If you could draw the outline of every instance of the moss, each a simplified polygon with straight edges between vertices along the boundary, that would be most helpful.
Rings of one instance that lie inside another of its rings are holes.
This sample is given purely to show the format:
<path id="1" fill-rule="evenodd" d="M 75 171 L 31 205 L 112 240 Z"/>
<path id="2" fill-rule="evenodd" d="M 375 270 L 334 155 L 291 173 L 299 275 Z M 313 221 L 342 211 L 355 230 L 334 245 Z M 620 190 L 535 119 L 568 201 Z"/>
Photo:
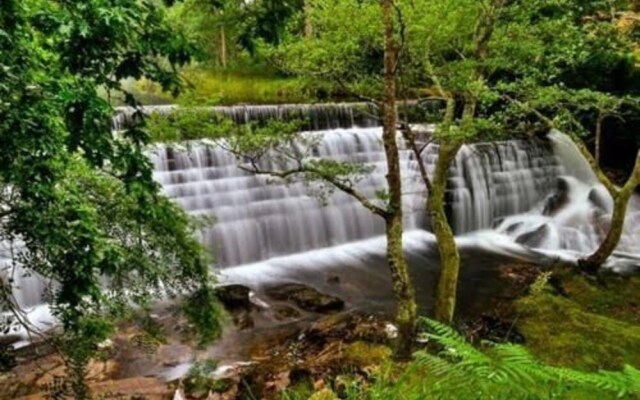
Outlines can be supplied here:
<path id="1" fill-rule="evenodd" d="M 358 341 L 348 345 L 344 352 L 343 358 L 344 365 L 355 367 L 364 367 L 372 365 L 379 365 L 388 360 L 392 354 L 392 350 L 388 347 L 384 345 L 368 343 L 362 341 Z"/>
<path id="2" fill-rule="evenodd" d="M 547 291 L 530 295 L 516 302 L 515 306 L 518 314 L 518 327 L 526 339 L 526 345 L 534 355 L 549 364 L 587 370 L 610 369 L 621 369 L 626 363 L 636 367 L 640 366 L 640 325 L 638 324 L 637 301 L 640 296 L 639 279 L 610 278 L 604 285 L 595 285 L 587 281 L 582 277 L 564 271 L 557 275 L 565 292 L 566 296 L 555 295 Z"/>
<path id="3" fill-rule="evenodd" d="M 555 274 L 560 277 L 566 295 L 580 305 L 587 311 L 631 323 L 640 325 L 640 277 L 633 277 L 629 278 L 616 276 L 609 276 L 598 284 L 591 283 L 582 276 L 565 270 Z"/>
<path id="4" fill-rule="evenodd" d="M 308 399 L 313 396 L 315 391 L 314 388 L 313 383 L 308 380 L 304 379 L 295 383 L 290 386 L 278 397 L 282 400 L 304 400 Z"/>
<path id="5" fill-rule="evenodd" d="M 329 389 L 325 389 L 318 392 L 317 392 L 310 397 L 309 396 L 309 400 L 338 400 L 338 398 L 334 392 Z"/>

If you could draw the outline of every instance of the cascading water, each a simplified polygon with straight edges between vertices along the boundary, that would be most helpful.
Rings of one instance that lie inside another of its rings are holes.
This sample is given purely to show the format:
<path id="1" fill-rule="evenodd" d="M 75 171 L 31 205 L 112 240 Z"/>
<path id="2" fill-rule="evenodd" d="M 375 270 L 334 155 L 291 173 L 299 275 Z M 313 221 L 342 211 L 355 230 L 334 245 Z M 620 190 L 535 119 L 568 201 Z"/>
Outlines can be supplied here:
<path id="1" fill-rule="evenodd" d="M 149 150 L 155 169 L 155 176 L 166 194 L 191 214 L 214 216 L 215 224 L 201 232 L 201 239 L 213 252 L 218 266 L 223 268 L 222 279 L 256 285 L 269 280 L 306 280 L 322 287 L 324 273 L 350 269 L 357 272 L 347 285 L 358 288 L 352 302 L 363 301 L 370 305 L 377 296 L 392 297 L 388 291 L 372 290 L 385 284 L 388 274 L 384 265 L 384 223 L 347 195 L 336 191 L 323 206 L 301 181 L 286 185 L 276 179 L 255 176 L 240 170 L 236 158 L 223 149 L 193 142 L 189 147 L 158 145 Z M 547 142 L 516 140 L 463 146 L 451 168 L 447 196 L 450 218 L 463 254 L 494 254 L 503 257 L 534 261 L 559 256 L 574 259 L 596 248 L 607 231 L 613 203 L 605 190 L 599 186 L 588 165 L 568 137 L 552 131 Z M 211 109 L 242 123 L 273 118 L 306 120 L 311 131 L 300 135 L 320 135 L 322 139 L 315 152 L 316 156 L 369 165 L 373 169 L 358 185 L 357 189 L 376 202 L 376 193 L 385 187 L 385 162 L 380 139 L 381 131 L 370 105 L 328 105 L 216 107 Z M 414 265 L 437 271 L 437 256 L 432 249 L 434 237 L 425 231 L 429 226 L 425 209 L 425 189 L 419 176 L 417 163 L 399 138 L 403 176 L 406 250 Z M 624 233 L 615 258 L 628 264 L 640 265 L 640 200 L 636 197 L 631 200 Z M 38 326 L 50 319 L 42 294 L 42 285 L 36 277 L 18 274 L 16 298 L 21 307 L 32 307 L 29 319 Z M 136 118 L 132 109 L 121 109 L 114 119 L 114 130 L 123 129 Z M 431 144 L 424 151 L 428 172 L 432 173 L 438 150 L 437 145 Z M 13 272 L 10 256 L 5 252 L 0 257 L 3 276 Z M 149 108 L 143 112 L 171 113 L 174 106 Z M 420 282 L 436 282 L 431 275 Z M 471 264 L 486 264 L 486 258 Z M 473 288 L 460 293 L 470 293 Z"/>
<path id="2" fill-rule="evenodd" d="M 383 221 L 360 205 L 355 199 L 338 191 L 328 199 L 328 204 L 324 206 L 309 194 L 309 190 L 302 181 L 287 185 L 280 181 L 244 172 L 237 167 L 239 161 L 224 149 L 192 143 L 188 151 L 159 145 L 151 155 L 156 168 L 156 178 L 163 186 L 165 194 L 176 201 L 188 212 L 213 216 L 216 224 L 202 233 L 204 243 L 215 252 L 218 266 L 235 266 L 268 259 L 272 257 L 343 244 L 351 241 L 371 238 L 384 234 Z M 514 141 L 464 146 L 452 169 L 450 183 L 450 209 L 456 232 L 461 233 L 490 228 L 496 219 L 528 210 L 550 192 L 561 169 L 549 148 L 532 142 Z M 320 157 L 372 166 L 372 172 L 357 185 L 359 191 L 374 201 L 376 192 L 385 188 L 386 167 L 379 128 L 352 128 L 318 132 L 322 139 L 315 152 Z M 425 206 L 425 190 L 411 151 L 401 148 L 401 163 L 403 171 L 405 226 L 407 231 L 428 228 Z M 424 155 L 429 171 L 433 169 L 438 150 L 436 145 L 429 145 Z"/>
<path id="3" fill-rule="evenodd" d="M 567 256 L 573 260 L 595 251 L 604 239 L 608 231 L 613 210 L 613 201 L 604 186 L 599 183 L 589 164 L 582 156 L 570 138 L 560 132 L 554 131 L 548 135 L 567 175 L 559 178 L 556 190 L 529 212 L 508 217 L 496 228 L 497 232 L 507 235 L 519 243 L 554 255 Z M 640 197 L 634 196 L 630 201 L 625 220 L 623 234 L 615 254 L 617 257 L 609 260 L 609 265 L 617 268 L 621 272 L 629 267 L 636 269 L 640 262 Z"/>
<path id="4" fill-rule="evenodd" d="M 290 120 L 300 120 L 308 123 L 308 128 L 312 130 L 347 128 L 355 126 L 370 127 L 378 125 L 377 111 L 371 103 L 336 103 L 334 104 L 294 104 L 272 105 L 247 105 L 203 107 L 197 109 L 218 114 L 231 119 L 236 123 L 264 122 L 271 119 Z M 147 106 L 141 110 L 128 107 L 119 108 L 113 120 L 113 129 L 121 130 L 135 122 L 139 117 L 140 112 L 145 115 L 158 114 L 168 115 L 176 110 L 178 106 L 171 105 Z"/>

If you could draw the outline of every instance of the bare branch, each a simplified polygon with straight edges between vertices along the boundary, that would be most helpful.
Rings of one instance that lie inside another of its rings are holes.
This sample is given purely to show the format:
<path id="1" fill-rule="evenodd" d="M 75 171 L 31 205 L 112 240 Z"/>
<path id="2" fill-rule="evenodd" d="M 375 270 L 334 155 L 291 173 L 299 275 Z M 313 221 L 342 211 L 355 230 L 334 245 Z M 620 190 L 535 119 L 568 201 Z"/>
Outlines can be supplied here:
<path id="1" fill-rule="evenodd" d="M 419 167 L 420 175 L 427 190 L 430 191 L 431 189 L 431 183 L 422 154 L 423 150 L 428 146 L 429 140 L 421 149 L 417 144 L 416 140 L 416 136 L 409 125 L 405 125 L 402 130 L 404 139 L 409 145 L 415 157 Z"/>
<path id="2" fill-rule="evenodd" d="M 297 174 L 312 174 L 331 184 L 341 191 L 357 200 L 362 205 L 373 213 L 386 219 L 390 212 L 385 209 L 375 204 L 349 184 L 342 181 L 336 177 L 328 174 L 318 169 L 305 165 L 300 165 L 296 168 L 283 171 L 265 170 L 261 169 L 257 164 L 253 163 L 251 168 L 241 165 L 237 166 L 242 170 L 257 175 L 266 175 L 282 179 L 286 179 Z"/>
<path id="3" fill-rule="evenodd" d="M 573 132 L 567 132 L 584 158 L 587 160 L 598 179 L 605 187 L 614 199 L 619 193 L 620 189 L 614 185 L 612 181 L 606 176 L 599 166 L 596 160 L 580 138 Z M 507 95 L 502 96 L 514 104 L 515 104 L 524 110 L 532 113 L 539 119 L 547 125 L 549 129 L 556 129 L 554 122 L 543 114 L 538 110 L 522 102 Z"/>

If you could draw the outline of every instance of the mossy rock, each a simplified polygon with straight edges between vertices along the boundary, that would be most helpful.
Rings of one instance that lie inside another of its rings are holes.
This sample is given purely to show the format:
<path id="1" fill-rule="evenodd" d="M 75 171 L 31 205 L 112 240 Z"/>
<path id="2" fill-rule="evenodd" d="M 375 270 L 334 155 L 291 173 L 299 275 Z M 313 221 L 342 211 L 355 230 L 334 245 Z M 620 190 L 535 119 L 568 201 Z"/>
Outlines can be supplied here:
<path id="1" fill-rule="evenodd" d="M 636 367 L 640 366 L 640 325 L 628 322 L 629 318 L 612 318 L 626 313 L 602 315 L 595 311 L 606 313 L 613 308 L 620 307 L 624 308 L 624 299 L 606 298 L 616 295 L 605 289 L 593 289 L 579 278 L 563 279 L 564 285 L 569 297 L 564 297 L 545 292 L 530 295 L 516 302 L 516 310 L 519 316 L 517 326 L 526 338 L 526 345 L 532 353 L 545 362 L 554 365 L 594 371 L 601 369 L 620 370 L 626 363 Z"/>
<path id="2" fill-rule="evenodd" d="M 392 354 L 392 350 L 387 346 L 379 344 L 374 344 L 362 341 L 358 341 L 348 345 L 344 351 L 343 358 L 344 365 L 355 367 L 363 367 L 373 365 L 379 365 L 389 360 Z"/>
<path id="3" fill-rule="evenodd" d="M 340 399 L 338 397 L 332 390 L 328 389 L 324 389 L 320 391 L 315 393 L 311 396 L 310 395 L 309 400 L 336 400 Z"/>

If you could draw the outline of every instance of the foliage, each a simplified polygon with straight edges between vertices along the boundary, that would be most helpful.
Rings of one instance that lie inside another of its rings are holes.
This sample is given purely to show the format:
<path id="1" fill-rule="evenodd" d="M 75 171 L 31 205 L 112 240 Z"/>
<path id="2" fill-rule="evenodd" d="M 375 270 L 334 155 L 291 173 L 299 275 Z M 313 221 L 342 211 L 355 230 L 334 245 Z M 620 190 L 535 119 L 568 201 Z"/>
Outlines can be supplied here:
<path id="1" fill-rule="evenodd" d="M 157 82 L 167 91 L 177 93 L 181 86 L 175 67 L 189 61 L 190 47 L 182 35 L 176 35 L 165 23 L 163 9 L 150 1 L 119 0 L 111 2 L 95 1 L 32 0 L 24 1 L 7 0 L 0 4 L 0 140 L 3 144 L 0 166 L 2 240 L 20 244 L 10 267 L 40 276 L 50 284 L 52 309 L 64 328 L 59 347 L 67 353 L 71 372 L 81 374 L 94 347 L 109 333 L 112 319 L 133 303 L 146 305 L 152 297 L 182 294 L 210 284 L 208 265 L 200 246 L 194 238 L 190 220 L 178 207 L 162 196 L 152 177 L 152 167 L 145 152 L 149 137 L 143 126 L 137 125 L 115 136 L 111 131 L 112 106 L 97 94 L 100 87 L 110 95 L 121 91 L 121 79 L 146 77 Z M 77 397 L 85 397 L 80 376 L 74 376 Z M 124 92 L 126 103 L 136 106 L 132 97 Z M 3 280 L 3 286 L 15 283 Z M 12 306 L 18 305 L 11 299 L 7 299 Z"/>
<path id="2" fill-rule="evenodd" d="M 260 59 L 255 56 L 255 47 L 257 42 L 276 44 L 280 42 L 284 29 L 295 17 L 302 8 L 303 0 L 276 1 L 272 0 L 257 0 L 249 2 L 238 0 L 186 0 L 174 5 L 169 11 L 171 23 L 175 28 L 193 41 L 198 44 L 200 59 L 205 62 L 207 66 L 226 67 L 220 58 L 223 51 L 229 52 L 230 69 L 242 68 L 243 64 L 253 64 L 264 67 Z M 220 36 L 223 29 L 225 37 Z"/>
<path id="3" fill-rule="evenodd" d="M 188 319 L 193 322 L 196 328 L 196 332 L 200 336 L 200 345 L 208 344 L 218 337 L 221 332 L 221 327 L 220 322 L 222 318 L 222 312 L 213 288 L 206 286 L 197 290 L 188 297 L 185 301 L 184 311 Z"/>
<path id="4" fill-rule="evenodd" d="M 434 395 L 451 393 L 451 388 L 457 388 L 458 396 L 465 393 L 502 398 L 542 398 L 567 397 L 576 392 L 599 394 L 604 397 L 621 397 L 640 393 L 640 371 L 628 365 L 622 372 L 608 372 L 588 373 L 570 369 L 547 366 L 538 362 L 521 346 L 510 344 L 487 344 L 486 351 L 481 351 L 467 343 L 464 338 L 448 327 L 434 321 L 423 321 L 431 333 L 426 333 L 427 337 L 443 347 L 437 356 L 424 352 L 419 352 L 416 356 L 416 365 L 426 368 L 436 381 L 433 388 Z"/>
<path id="5" fill-rule="evenodd" d="M 185 387 L 188 393 L 205 392 L 205 393 L 210 390 L 216 391 L 217 387 L 224 385 L 224 381 L 217 381 L 211 378 L 211 375 L 215 372 L 218 367 L 218 362 L 213 359 L 205 359 L 207 360 L 199 361 L 192 365 L 185 378 Z"/>
<path id="6" fill-rule="evenodd" d="M 399 376 L 395 371 L 398 367 L 391 364 L 380 365 L 370 384 L 353 383 L 344 388 L 344 398 L 351 399 L 465 399 L 470 398 L 489 399 L 572 399 L 599 398 L 603 399 L 634 398 L 640 391 L 640 371 L 628 365 L 622 371 L 616 372 L 604 371 L 592 373 L 546 365 L 536 360 L 521 345 L 484 343 L 482 348 L 476 348 L 451 328 L 435 321 L 422 319 L 423 339 L 429 341 L 431 350 L 421 350 L 414 355 L 414 360 Z"/>

